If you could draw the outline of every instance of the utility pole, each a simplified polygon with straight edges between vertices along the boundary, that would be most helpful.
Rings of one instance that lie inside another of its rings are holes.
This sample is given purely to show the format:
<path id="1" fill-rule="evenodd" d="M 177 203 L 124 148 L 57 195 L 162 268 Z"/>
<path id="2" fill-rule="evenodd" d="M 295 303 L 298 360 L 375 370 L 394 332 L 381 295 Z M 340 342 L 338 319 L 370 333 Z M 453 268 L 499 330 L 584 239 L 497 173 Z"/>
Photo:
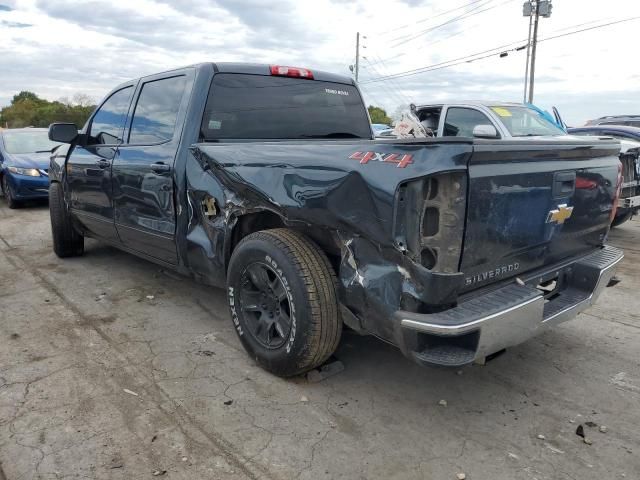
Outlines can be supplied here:
<path id="1" fill-rule="evenodd" d="M 532 15 L 529 15 L 529 26 L 527 42 L 526 64 L 524 80 L 524 85 L 523 102 L 527 102 L 528 84 L 529 70 L 531 47 L 531 38 L 533 19 Z"/>
<path id="2" fill-rule="evenodd" d="M 538 33 L 539 17 L 549 18 L 551 14 L 552 6 L 551 0 L 529 0 L 523 4 L 523 16 L 529 16 L 530 21 L 529 26 L 529 39 L 527 53 L 527 61 L 525 77 L 525 101 L 533 102 L 535 76 L 535 67 L 537 47 L 537 39 Z M 533 39 L 531 39 L 531 28 L 533 22 Z M 526 98 L 527 92 L 527 75 L 528 77 L 528 99 Z M 529 48 L 532 54 L 529 57 Z"/>
<path id="3" fill-rule="evenodd" d="M 531 59 L 530 74 L 529 87 L 528 104 L 533 102 L 534 87 L 535 75 L 535 68 L 537 45 L 537 41 L 539 18 L 539 10 L 538 5 L 536 5 L 535 14 L 532 45 L 531 52 Z"/>
<path id="4" fill-rule="evenodd" d="M 356 39 L 356 47 L 355 68 L 355 79 L 356 83 L 358 82 L 359 74 L 359 60 L 360 40 L 360 32 L 357 32 Z"/>

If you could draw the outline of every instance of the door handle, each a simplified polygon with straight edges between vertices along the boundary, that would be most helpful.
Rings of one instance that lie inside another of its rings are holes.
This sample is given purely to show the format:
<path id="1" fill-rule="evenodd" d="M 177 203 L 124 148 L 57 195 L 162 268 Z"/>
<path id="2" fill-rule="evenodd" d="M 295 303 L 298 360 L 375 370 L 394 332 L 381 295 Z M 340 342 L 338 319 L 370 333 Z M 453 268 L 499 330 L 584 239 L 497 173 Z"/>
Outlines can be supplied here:
<path id="1" fill-rule="evenodd" d="M 109 167 L 111 164 L 111 162 L 107 160 L 104 160 L 100 159 L 102 160 L 97 160 L 96 163 L 97 166 L 102 169 Z"/>
<path id="2" fill-rule="evenodd" d="M 160 162 L 151 165 L 151 169 L 153 172 L 161 175 L 167 173 L 171 170 L 171 166 L 167 164 Z"/>

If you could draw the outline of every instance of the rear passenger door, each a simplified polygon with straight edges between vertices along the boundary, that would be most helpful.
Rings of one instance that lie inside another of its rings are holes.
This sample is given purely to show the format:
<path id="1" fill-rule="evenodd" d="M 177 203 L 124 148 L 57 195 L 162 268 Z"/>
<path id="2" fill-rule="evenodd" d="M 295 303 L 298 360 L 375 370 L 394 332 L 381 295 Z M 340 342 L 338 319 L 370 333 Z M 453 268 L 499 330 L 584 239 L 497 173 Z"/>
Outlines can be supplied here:
<path id="1" fill-rule="evenodd" d="M 177 252 L 175 240 L 176 218 L 174 191 L 174 167 L 182 130 L 193 74 L 192 68 L 142 79 L 138 87 L 136 97 L 125 135 L 125 142 L 120 146 L 118 157 L 113 165 L 113 188 L 115 211 L 115 226 L 124 246 L 171 264 L 177 264 Z"/>

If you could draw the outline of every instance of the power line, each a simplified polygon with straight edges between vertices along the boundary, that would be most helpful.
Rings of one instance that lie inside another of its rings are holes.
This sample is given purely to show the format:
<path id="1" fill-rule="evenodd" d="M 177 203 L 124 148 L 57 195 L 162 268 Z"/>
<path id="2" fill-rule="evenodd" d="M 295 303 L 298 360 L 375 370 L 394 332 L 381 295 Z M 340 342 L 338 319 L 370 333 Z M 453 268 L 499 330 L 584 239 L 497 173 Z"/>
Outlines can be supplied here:
<path id="1" fill-rule="evenodd" d="M 402 95 L 397 92 L 394 87 L 392 87 L 391 83 L 384 82 L 379 85 L 388 93 L 388 94 L 393 100 L 399 103 L 405 103 L 405 101 L 402 97 Z M 362 66 L 367 72 L 370 78 L 375 78 L 382 74 L 369 64 L 368 66 L 362 65 Z M 369 63 L 368 59 L 365 57 L 363 57 L 367 63 Z M 375 72 L 375 75 L 371 74 Z"/>
<path id="2" fill-rule="evenodd" d="M 640 15 L 638 16 L 632 17 L 599 25 L 593 26 L 562 34 L 544 38 L 537 42 L 541 42 L 559 38 L 583 32 L 600 28 L 613 25 L 627 22 L 635 20 L 640 19 Z"/>
<path id="3" fill-rule="evenodd" d="M 486 6 L 495 0 L 489 0 L 488 2 L 477 6 L 461 15 L 448 20 L 447 21 L 429 28 L 417 33 L 399 37 L 398 37 L 389 41 L 393 42 L 397 42 L 389 46 L 393 48 L 414 40 L 437 29 L 460 20 L 466 19 L 485 12 L 514 1 L 515 0 L 506 0 L 503 2 L 489 7 Z M 487 8 L 481 10 L 477 10 L 483 7 Z"/>
<path id="4" fill-rule="evenodd" d="M 526 48 L 525 46 L 503 50 L 505 48 L 525 40 L 514 42 L 490 49 L 454 59 L 423 67 L 369 80 L 365 83 L 371 83 L 410 76 L 435 70 L 452 67 L 464 63 L 469 63 L 494 56 L 500 53 L 519 50 Z M 640 16 L 636 16 L 595 26 L 577 30 L 554 36 L 543 38 L 537 42 L 541 42 L 556 39 L 583 32 L 640 19 Z M 477 57 L 489 52 L 493 52 L 486 55 Z"/>
<path id="5" fill-rule="evenodd" d="M 417 21 L 412 24 L 403 25 L 392 29 L 381 32 L 379 35 L 383 36 L 402 29 L 432 20 L 464 8 L 465 8 L 486 0 L 473 0 L 473 1 L 457 7 L 437 14 L 432 16 L 426 17 Z"/>
<path id="6" fill-rule="evenodd" d="M 454 62 L 464 63 L 472 58 L 489 52 L 493 52 L 491 55 L 498 53 L 497 51 L 502 50 L 510 46 L 525 40 L 521 40 L 517 42 L 514 42 L 490 49 L 461 57 L 422 67 L 378 78 L 374 80 L 369 80 L 368 82 L 387 80 L 393 78 L 398 78 L 418 74 L 435 68 L 433 67 L 438 67 Z M 446 65 L 450 67 L 454 65 Z"/>

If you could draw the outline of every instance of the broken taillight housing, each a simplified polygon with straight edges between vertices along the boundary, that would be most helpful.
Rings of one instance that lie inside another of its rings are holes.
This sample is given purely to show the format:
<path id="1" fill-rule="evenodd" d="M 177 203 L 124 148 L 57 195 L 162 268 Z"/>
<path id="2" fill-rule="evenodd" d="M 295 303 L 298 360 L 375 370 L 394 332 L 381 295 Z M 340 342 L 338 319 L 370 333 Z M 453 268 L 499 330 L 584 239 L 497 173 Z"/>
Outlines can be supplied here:
<path id="1" fill-rule="evenodd" d="M 310 70 L 302 68 L 285 66 L 272 65 L 270 68 L 271 75 L 277 76 L 281 76 L 297 78 L 314 79 L 313 73 Z"/>
<path id="2" fill-rule="evenodd" d="M 616 215 L 618 207 L 619 200 L 621 195 L 623 179 L 623 174 L 622 163 L 618 163 L 618 171 L 616 188 L 613 203 L 609 221 L 612 222 Z"/>

